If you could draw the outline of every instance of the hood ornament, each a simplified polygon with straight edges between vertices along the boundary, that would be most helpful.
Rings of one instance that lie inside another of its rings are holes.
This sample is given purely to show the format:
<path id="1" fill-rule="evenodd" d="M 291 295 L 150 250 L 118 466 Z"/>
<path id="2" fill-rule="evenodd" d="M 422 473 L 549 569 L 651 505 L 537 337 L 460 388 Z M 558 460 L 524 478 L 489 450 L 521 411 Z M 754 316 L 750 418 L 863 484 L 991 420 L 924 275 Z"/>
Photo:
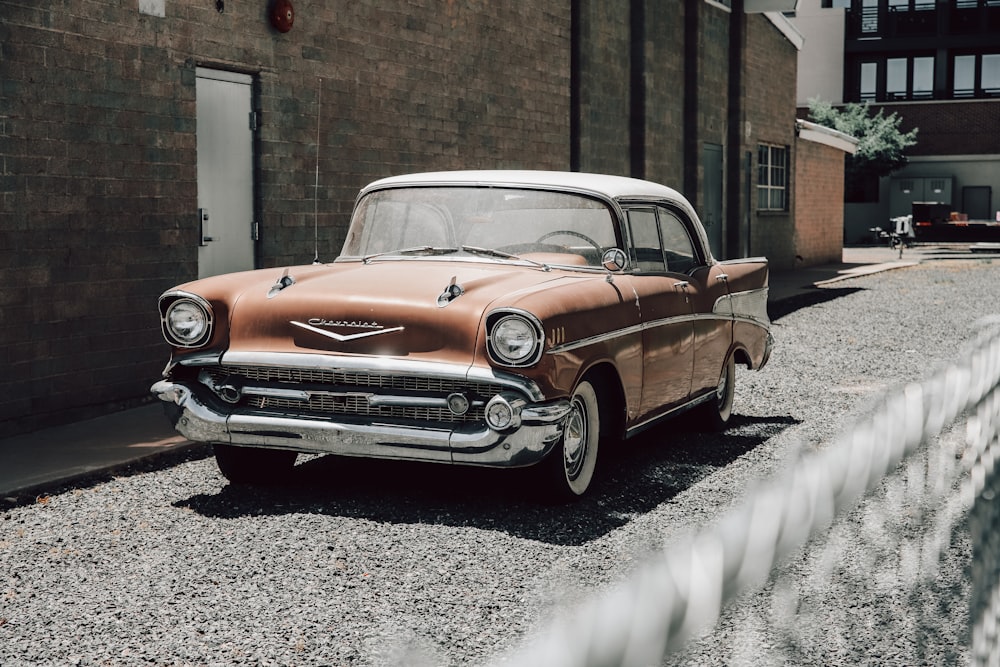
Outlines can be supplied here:
<path id="1" fill-rule="evenodd" d="M 289 274 L 289 270 L 287 267 L 281 276 L 273 286 L 269 290 L 267 293 L 267 298 L 269 299 L 273 298 L 283 290 L 296 282 L 295 278 Z"/>
<path id="2" fill-rule="evenodd" d="M 438 298 L 437 303 L 438 307 L 442 308 L 448 305 L 449 303 L 465 293 L 464 288 L 460 285 L 457 284 L 457 276 L 453 276 L 449 284 Z"/>

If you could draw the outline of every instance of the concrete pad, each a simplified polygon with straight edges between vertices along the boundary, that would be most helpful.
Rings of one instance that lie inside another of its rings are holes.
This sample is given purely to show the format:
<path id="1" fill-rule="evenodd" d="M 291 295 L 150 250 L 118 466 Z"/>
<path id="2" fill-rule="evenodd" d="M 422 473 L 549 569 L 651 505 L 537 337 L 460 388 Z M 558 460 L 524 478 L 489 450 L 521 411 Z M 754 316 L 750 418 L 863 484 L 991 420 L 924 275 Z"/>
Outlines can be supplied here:
<path id="1" fill-rule="evenodd" d="M 113 469 L 155 455 L 193 445 L 173 429 L 158 403 L 0 440 L 0 497 L 17 495 L 38 488 L 57 483 L 63 483 L 101 471 Z"/>

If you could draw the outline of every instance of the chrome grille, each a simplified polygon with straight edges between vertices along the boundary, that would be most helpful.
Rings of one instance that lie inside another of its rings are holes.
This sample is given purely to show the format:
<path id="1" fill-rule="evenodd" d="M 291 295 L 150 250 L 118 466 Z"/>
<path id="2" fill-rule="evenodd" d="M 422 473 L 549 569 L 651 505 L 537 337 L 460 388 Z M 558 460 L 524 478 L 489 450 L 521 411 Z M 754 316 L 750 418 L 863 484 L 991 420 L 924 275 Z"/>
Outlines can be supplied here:
<path id="1" fill-rule="evenodd" d="M 275 410 L 284 413 L 321 413 L 330 415 L 334 414 L 354 416 L 377 417 L 383 419 L 390 419 L 443 422 L 474 422 L 484 419 L 484 408 L 474 408 L 464 415 L 458 416 L 443 408 L 384 406 L 370 406 L 365 399 L 346 399 L 322 395 L 312 397 L 308 402 L 269 397 L 253 397 L 246 403 L 252 407 L 263 410 Z"/>
<path id="2" fill-rule="evenodd" d="M 501 390 L 499 386 L 478 382 L 468 382 L 463 380 L 422 376 L 388 375 L 347 371 L 269 367 L 220 366 L 209 371 L 213 379 L 220 380 L 228 376 L 238 376 L 250 381 L 276 383 L 331 385 L 364 389 L 384 389 L 445 394 L 460 391 L 470 392 L 489 397 Z"/>
<path id="3" fill-rule="evenodd" d="M 422 396 L 443 396 L 457 392 L 479 399 L 482 404 L 501 390 L 500 386 L 487 383 L 423 376 L 388 375 L 361 372 L 273 367 L 221 366 L 205 370 L 215 383 L 240 377 L 244 382 L 293 389 L 301 388 L 315 391 L 308 400 L 266 396 L 250 396 L 242 398 L 240 406 L 291 415 L 310 415 L 376 418 L 389 420 L 456 423 L 481 421 L 484 417 L 483 406 L 471 408 L 465 415 L 457 415 L 443 407 L 370 405 L 365 393 L 400 393 Z"/>

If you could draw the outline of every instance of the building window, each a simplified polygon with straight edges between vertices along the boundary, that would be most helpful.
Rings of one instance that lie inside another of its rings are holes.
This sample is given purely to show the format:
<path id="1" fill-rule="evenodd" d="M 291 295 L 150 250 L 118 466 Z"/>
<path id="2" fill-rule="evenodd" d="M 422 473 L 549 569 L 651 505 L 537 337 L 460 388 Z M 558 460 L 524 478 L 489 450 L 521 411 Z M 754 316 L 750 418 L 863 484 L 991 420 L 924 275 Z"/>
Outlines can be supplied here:
<path id="1" fill-rule="evenodd" d="M 975 97 L 976 90 L 975 77 L 975 70 L 977 57 L 973 55 L 963 55 L 954 57 L 953 80 L 952 92 L 954 98 L 968 98 Z"/>
<path id="2" fill-rule="evenodd" d="M 912 99 L 929 99 L 933 98 L 934 88 L 934 57 L 916 57 L 912 59 L 913 65 L 913 73 L 911 81 L 910 90 Z"/>
<path id="3" fill-rule="evenodd" d="M 886 60 L 886 100 L 894 100 L 907 99 L 908 58 L 890 58 Z"/>
<path id="4" fill-rule="evenodd" d="M 787 186 L 788 152 L 787 147 L 768 145 L 758 145 L 758 183 L 757 187 L 758 201 L 757 210 L 769 210 L 782 211 L 787 210 Z"/>
<path id="5" fill-rule="evenodd" d="M 875 101 L 877 93 L 878 67 L 878 63 L 874 62 L 862 62 L 860 68 L 860 83 L 859 100 L 863 102 L 868 101 Z"/>
<path id="6" fill-rule="evenodd" d="M 1000 54 L 966 54 L 954 56 L 952 74 L 952 97 L 958 99 L 984 97 L 1000 97 Z"/>
<path id="7" fill-rule="evenodd" d="M 856 63 L 855 68 L 856 83 L 854 99 L 863 102 L 868 101 L 873 102 L 934 99 L 934 56 L 889 57 L 872 57 Z"/>
<path id="8" fill-rule="evenodd" d="M 981 88 L 986 96 L 995 96 L 1000 95 L 1000 54 L 989 54 L 982 56 L 982 61 Z"/>

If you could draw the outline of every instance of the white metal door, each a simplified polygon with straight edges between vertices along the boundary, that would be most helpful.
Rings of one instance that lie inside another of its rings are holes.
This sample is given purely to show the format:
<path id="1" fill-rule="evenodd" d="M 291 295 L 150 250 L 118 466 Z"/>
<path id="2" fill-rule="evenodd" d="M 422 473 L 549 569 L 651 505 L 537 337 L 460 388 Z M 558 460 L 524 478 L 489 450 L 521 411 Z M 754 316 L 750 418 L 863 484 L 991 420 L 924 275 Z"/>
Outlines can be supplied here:
<path id="1" fill-rule="evenodd" d="M 196 68 L 197 163 L 198 217 L 200 227 L 199 278 L 254 268 L 253 179 L 253 131 L 251 127 L 251 76 L 203 68 Z"/>

